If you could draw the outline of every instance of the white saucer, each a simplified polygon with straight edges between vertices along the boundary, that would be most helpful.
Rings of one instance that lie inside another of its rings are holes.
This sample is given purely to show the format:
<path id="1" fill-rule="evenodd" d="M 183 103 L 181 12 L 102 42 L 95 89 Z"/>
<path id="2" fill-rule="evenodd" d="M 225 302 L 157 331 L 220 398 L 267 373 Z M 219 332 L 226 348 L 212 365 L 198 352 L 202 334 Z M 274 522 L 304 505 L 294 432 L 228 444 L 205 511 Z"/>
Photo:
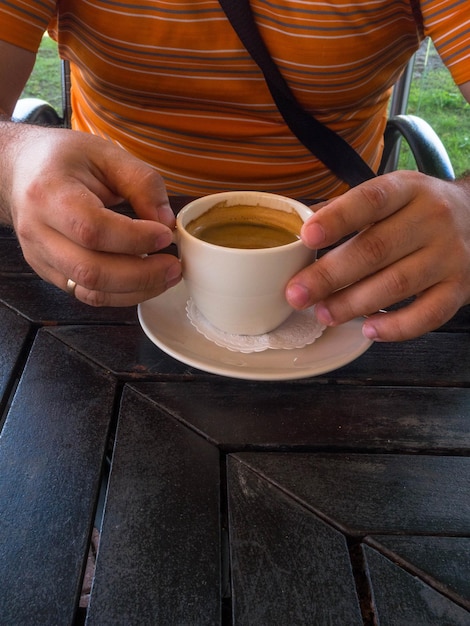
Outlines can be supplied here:
<path id="1" fill-rule="evenodd" d="M 363 319 L 356 319 L 337 327 L 326 329 L 321 337 L 312 344 L 299 349 L 285 350 L 270 350 L 245 354 L 231 351 L 217 345 L 198 332 L 188 319 L 185 308 L 188 296 L 183 280 L 177 286 L 170 289 L 163 294 L 138 306 L 138 317 L 143 330 L 151 341 L 166 353 L 186 364 L 204 371 L 235 378 L 251 380 L 283 380 L 298 379 L 322 374 L 338 368 L 354 360 L 366 351 L 372 343 L 361 334 Z"/>

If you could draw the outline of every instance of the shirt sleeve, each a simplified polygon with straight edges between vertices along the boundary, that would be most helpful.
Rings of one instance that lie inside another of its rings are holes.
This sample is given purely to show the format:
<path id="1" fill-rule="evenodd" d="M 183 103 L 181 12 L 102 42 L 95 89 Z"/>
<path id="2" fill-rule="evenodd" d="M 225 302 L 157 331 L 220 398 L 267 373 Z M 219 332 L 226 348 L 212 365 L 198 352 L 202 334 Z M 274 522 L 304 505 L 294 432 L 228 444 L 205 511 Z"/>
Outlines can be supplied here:
<path id="1" fill-rule="evenodd" d="M 425 35 L 431 38 L 438 52 L 457 85 L 470 81 L 470 29 L 469 6 L 468 0 L 422 0 L 421 6 L 424 22 Z"/>
<path id="2" fill-rule="evenodd" d="M 52 21 L 56 14 L 56 4 L 55 0 L 0 0 L 0 39 L 6 42 L 32 52 L 36 52 L 40 44 L 42 36 Z"/>

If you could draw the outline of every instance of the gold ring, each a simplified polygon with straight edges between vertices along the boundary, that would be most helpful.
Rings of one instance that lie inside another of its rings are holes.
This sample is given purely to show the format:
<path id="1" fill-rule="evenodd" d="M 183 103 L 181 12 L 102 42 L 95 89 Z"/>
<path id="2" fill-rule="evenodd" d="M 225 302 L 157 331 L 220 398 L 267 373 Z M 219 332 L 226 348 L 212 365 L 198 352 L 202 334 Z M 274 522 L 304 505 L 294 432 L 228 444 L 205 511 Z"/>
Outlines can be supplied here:
<path id="1" fill-rule="evenodd" d="M 77 284 L 76 282 L 70 279 L 68 279 L 66 285 L 66 289 L 67 293 L 71 295 L 71 296 L 75 296 L 75 291 Z"/>

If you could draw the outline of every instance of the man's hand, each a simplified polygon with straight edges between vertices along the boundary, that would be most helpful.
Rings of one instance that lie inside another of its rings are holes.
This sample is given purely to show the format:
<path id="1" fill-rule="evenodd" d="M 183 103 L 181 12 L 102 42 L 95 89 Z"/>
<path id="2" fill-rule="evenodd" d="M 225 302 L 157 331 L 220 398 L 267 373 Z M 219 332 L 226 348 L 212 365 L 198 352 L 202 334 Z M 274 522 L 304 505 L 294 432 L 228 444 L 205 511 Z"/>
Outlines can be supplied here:
<path id="1" fill-rule="evenodd" d="M 157 295 L 178 282 L 181 276 L 180 262 L 173 256 L 162 254 L 145 256 L 169 246 L 175 222 L 162 179 L 151 167 L 109 142 L 88 134 L 62 129 L 48 129 L 2 122 L 0 131 L 5 148 L 1 156 L 0 183 L 3 221 L 14 226 L 26 260 L 41 277 L 65 290 L 68 278 L 78 283 L 74 295 L 80 300 L 94 306 L 129 306 Z M 134 220 L 106 208 L 123 200 L 129 201 L 139 219 Z"/>
<path id="2" fill-rule="evenodd" d="M 327 253 L 314 264 L 296 275 L 288 284 L 286 294 L 291 305 L 301 310 L 315 303 L 319 320 L 330 326 L 338 325 L 358 316 L 368 316 L 363 325 L 364 335 L 377 341 L 398 341 L 413 338 L 439 327 L 453 316 L 461 306 L 470 302 L 470 184 L 466 181 L 446 182 L 415 172 L 398 171 L 369 181 L 316 209 L 316 214 L 303 226 L 302 239 L 311 248 L 325 248 L 354 233 L 358 233 Z M 376 312 L 413 296 L 418 296 L 409 305 L 386 314 Z"/>

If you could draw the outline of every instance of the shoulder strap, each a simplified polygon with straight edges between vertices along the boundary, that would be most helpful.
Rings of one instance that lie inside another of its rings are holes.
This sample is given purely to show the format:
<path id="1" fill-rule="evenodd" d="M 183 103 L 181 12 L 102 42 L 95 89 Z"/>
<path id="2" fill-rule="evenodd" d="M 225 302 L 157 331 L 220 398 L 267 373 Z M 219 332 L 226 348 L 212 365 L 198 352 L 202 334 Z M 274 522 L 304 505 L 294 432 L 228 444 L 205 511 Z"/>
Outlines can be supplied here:
<path id="1" fill-rule="evenodd" d="M 420 36 L 420 37 L 424 38 L 424 30 L 425 32 L 424 24 L 424 20 L 420 4 L 420 0 L 410 0 L 410 4 L 414 20 L 416 24 L 417 30 Z"/>
<path id="2" fill-rule="evenodd" d="M 301 107 L 272 58 L 258 30 L 251 8 L 249 0 L 218 0 L 235 31 L 251 56 L 261 69 L 273 99 L 285 121 L 297 138 L 339 178 L 343 180 L 351 186 L 355 186 L 376 175 L 369 166 L 360 156 L 343 138 L 323 124 Z"/>

